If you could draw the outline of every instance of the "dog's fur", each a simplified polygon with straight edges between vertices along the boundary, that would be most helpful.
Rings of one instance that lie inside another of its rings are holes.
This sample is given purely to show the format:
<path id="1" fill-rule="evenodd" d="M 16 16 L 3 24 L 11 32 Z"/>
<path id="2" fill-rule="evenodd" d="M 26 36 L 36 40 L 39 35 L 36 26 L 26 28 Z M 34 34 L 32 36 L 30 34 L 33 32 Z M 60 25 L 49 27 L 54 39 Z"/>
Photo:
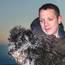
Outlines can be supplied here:
<path id="1" fill-rule="evenodd" d="M 65 40 L 64 42 L 65 39 L 58 39 L 53 36 L 49 36 L 44 34 L 40 34 L 40 33 L 33 34 L 31 30 L 26 29 L 19 26 L 17 26 L 13 28 L 10 32 L 10 36 L 8 40 L 9 40 L 9 55 L 10 55 L 15 59 L 18 64 L 23 65 L 65 65 Z"/>

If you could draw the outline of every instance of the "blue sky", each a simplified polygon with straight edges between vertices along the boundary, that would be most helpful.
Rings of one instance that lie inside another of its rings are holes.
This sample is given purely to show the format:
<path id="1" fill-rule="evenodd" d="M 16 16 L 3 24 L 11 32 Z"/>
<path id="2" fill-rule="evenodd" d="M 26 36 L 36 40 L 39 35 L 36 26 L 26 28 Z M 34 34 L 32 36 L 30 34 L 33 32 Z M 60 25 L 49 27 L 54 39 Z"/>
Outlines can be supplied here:
<path id="1" fill-rule="evenodd" d="M 65 21 L 64 23 L 65 19 L 65 0 L 0 0 L 0 42 L 7 41 L 7 37 L 8 39 L 10 29 L 17 25 L 21 25 L 26 28 L 29 28 L 31 23 L 38 15 L 38 10 L 40 6 L 46 3 L 51 3 L 56 4 L 59 8 L 61 12 L 61 14 L 63 17 L 63 22 L 65 26 Z"/>

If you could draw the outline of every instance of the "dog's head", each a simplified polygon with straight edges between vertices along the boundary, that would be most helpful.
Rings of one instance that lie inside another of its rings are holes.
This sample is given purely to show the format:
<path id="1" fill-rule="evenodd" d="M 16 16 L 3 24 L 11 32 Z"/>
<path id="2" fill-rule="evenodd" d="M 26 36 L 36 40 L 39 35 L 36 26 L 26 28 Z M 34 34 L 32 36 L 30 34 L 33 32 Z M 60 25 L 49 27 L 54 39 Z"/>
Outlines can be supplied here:
<path id="1" fill-rule="evenodd" d="M 29 47 L 34 48 L 35 48 L 34 45 L 37 46 L 35 44 L 36 42 L 34 38 L 34 36 L 31 30 L 23 28 L 21 26 L 18 26 L 14 27 L 12 30 L 11 28 L 9 39 L 8 37 L 9 43 L 9 48 L 8 46 L 9 51 L 8 54 L 16 60 L 16 62 L 21 64 L 21 62 L 22 64 L 25 59 L 26 58 L 28 57 L 28 49 Z"/>

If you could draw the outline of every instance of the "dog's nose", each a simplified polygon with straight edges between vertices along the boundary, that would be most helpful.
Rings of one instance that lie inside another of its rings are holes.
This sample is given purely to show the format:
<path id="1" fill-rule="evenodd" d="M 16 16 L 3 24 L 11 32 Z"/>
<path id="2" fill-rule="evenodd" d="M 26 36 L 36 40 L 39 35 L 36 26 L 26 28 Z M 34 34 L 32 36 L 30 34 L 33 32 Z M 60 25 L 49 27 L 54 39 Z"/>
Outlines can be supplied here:
<path id="1" fill-rule="evenodd" d="M 10 55 L 13 53 L 13 49 L 10 49 L 8 52 L 9 56 Z"/>
<path id="2" fill-rule="evenodd" d="M 8 55 L 11 55 L 11 52 L 9 50 Z"/>

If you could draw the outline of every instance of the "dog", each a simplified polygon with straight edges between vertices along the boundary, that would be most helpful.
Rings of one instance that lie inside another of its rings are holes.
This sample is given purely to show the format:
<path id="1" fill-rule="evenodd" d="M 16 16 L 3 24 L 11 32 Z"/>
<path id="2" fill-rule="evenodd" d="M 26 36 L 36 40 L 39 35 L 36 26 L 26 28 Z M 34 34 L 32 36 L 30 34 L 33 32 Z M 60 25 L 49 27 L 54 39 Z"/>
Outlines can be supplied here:
<path id="1" fill-rule="evenodd" d="M 39 33 L 35 33 L 35 35 L 30 29 L 26 29 L 23 27 L 19 26 L 15 26 L 12 30 L 11 28 L 9 39 L 8 37 L 9 42 L 8 47 L 9 51 L 8 54 L 14 59 L 15 59 L 16 62 L 21 65 L 65 65 L 65 40 L 64 42 L 65 39 L 60 40 L 60 39 L 54 37 L 56 36 L 51 36 L 50 34 L 50 36 L 43 34 Z"/>
<path id="2" fill-rule="evenodd" d="M 39 52 L 40 52 L 38 48 L 39 48 L 43 47 L 42 46 L 40 41 L 35 37 L 34 36 L 34 35 L 31 30 L 27 29 L 26 31 L 26 29 L 22 27 L 22 28 L 19 26 L 17 26 L 13 28 L 10 32 L 10 37 L 8 38 L 9 42 L 9 46 L 8 44 L 9 48 L 8 46 L 9 51 L 8 54 L 15 59 L 16 62 L 21 65 L 34 65 L 35 63 L 34 64 L 35 60 L 35 59 L 39 58 L 41 54 Z M 37 50 L 37 48 L 38 49 L 38 53 Z M 40 45 L 39 46 L 39 44 L 40 44 Z"/>

